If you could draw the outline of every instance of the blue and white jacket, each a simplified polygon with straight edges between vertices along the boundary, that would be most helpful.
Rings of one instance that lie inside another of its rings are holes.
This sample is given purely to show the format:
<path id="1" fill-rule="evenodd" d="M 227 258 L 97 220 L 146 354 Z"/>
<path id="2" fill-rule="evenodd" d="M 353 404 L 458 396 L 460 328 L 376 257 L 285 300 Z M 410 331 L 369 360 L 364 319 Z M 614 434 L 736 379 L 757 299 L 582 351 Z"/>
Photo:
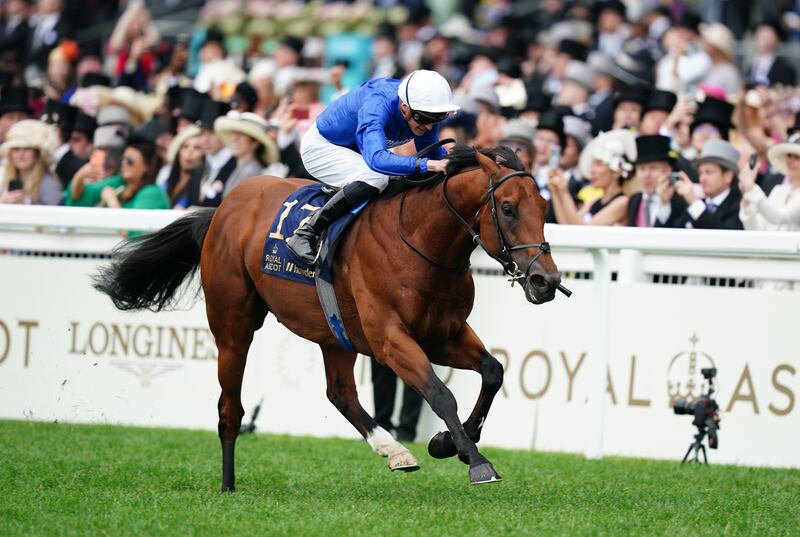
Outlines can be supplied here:
<path id="1" fill-rule="evenodd" d="M 416 170 L 416 158 L 412 156 L 399 156 L 392 153 L 387 149 L 405 144 L 413 139 L 418 150 L 438 141 L 438 125 L 422 136 L 415 136 L 400 112 L 400 100 L 397 92 L 401 81 L 393 78 L 379 78 L 365 82 L 330 104 L 316 120 L 317 127 L 321 135 L 331 143 L 358 151 L 363 157 L 370 169 L 386 175 L 412 175 Z M 430 155 L 436 159 L 445 156 L 445 150 L 440 147 Z M 420 172 L 427 172 L 427 158 L 422 158 L 420 164 Z"/>

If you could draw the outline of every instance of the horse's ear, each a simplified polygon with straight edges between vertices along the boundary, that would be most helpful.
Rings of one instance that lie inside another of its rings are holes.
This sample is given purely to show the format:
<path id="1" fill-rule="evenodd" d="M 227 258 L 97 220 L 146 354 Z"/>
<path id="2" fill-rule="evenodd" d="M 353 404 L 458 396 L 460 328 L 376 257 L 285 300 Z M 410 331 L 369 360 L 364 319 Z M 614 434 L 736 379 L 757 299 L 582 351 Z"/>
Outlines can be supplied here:
<path id="1" fill-rule="evenodd" d="M 478 151 L 476 153 L 476 157 L 481 168 L 491 177 L 496 177 L 500 171 L 499 167 L 495 161 L 491 158 Z"/>

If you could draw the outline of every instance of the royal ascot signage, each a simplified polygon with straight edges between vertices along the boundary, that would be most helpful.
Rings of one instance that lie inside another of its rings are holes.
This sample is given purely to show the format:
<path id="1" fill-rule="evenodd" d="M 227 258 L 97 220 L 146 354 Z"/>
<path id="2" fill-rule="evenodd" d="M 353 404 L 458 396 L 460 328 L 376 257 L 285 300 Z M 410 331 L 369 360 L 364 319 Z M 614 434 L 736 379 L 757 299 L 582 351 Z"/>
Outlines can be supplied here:
<path id="1" fill-rule="evenodd" d="M 610 358 L 606 381 L 604 445 L 605 453 L 680 460 L 694 435 L 691 416 L 675 416 L 671 406 L 676 398 L 696 399 L 708 389 L 701 368 L 717 367 L 716 398 L 722 411 L 719 450 L 708 450 L 711 462 L 800 467 L 800 331 L 792 329 L 798 312 L 796 294 L 753 290 L 631 284 L 612 286 Z M 122 313 L 91 287 L 88 275 L 95 270 L 95 261 L 0 256 L 0 417 L 7 418 L 216 429 L 219 388 L 216 376 L 216 347 L 206 322 L 203 301 L 189 299 L 181 311 Z M 511 288 L 503 278 L 476 276 L 476 305 L 470 323 L 505 369 L 505 382 L 486 421 L 481 443 L 512 448 L 583 452 L 586 440 L 592 286 L 588 281 L 569 282 L 575 294 L 543 306 L 530 306 L 517 287 Z M 254 406 L 264 399 L 256 428 L 266 432 L 357 438 L 357 433 L 326 399 L 324 368 L 318 346 L 294 336 L 269 316 L 250 348 L 243 389 L 243 402 L 248 420 Z M 470 414 L 481 384 L 477 373 L 435 368 L 457 396 L 461 418 Z M 358 358 L 355 373 L 363 406 L 370 411 L 372 400 L 368 359 Z M 442 428 L 442 422 L 425 407 L 419 428 L 421 442 Z"/>

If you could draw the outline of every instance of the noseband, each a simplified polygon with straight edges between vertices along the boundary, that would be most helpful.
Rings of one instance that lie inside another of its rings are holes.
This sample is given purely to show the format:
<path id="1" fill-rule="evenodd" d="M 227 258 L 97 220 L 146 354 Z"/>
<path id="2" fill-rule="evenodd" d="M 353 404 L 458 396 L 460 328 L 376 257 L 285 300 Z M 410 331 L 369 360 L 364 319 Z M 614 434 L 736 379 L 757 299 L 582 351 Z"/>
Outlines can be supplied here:
<path id="1" fill-rule="evenodd" d="M 510 278 L 512 285 L 516 282 L 526 283 L 532 268 L 541 255 L 552 252 L 548 242 L 522 244 L 511 246 L 505 236 L 498 220 L 495 193 L 498 187 L 508 180 L 515 177 L 526 177 L 535 182 L 534 178 L 530 173 L 523 171 L 515 171 L 505 175 L 495 182 L 492 176 L 488 176 L 487 201 L 482 204 L 476 213 L 476 218 L 487 202 L 490 206 L 492 219 L 500 247 L 500 255 L 495 255 L 489 250 L 481 237 L 464 218 L 460 215 L 447 196 L 446 185 L 450 177 L 446 177 L 442 182 L 442 196 L 446 207 L 470 234 L 473 243 L 482 248 L 487 254 L 501 265 L 504 271 Z M 529 262 L 523 272 L 512 258 L 512 251 L 534 248 L 539 250 Z"/>

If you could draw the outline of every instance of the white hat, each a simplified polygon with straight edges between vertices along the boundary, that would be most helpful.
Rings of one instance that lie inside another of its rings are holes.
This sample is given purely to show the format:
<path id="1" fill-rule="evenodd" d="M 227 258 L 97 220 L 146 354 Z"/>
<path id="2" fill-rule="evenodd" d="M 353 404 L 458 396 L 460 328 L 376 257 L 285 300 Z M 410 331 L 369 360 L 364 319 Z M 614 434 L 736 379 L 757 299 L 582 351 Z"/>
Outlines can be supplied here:
<path id="1" fill-rule="evenodd" d="M 593 160 L 600 160 L 609 166 L 612 170 L 622 173 L 623 178 L 627 178 L 633 170 L 633 164 L 636 160 L 637 153 L 634 133 L 628 129 L 617 129 L 601 134 L 590 141 L 581 153 L 579 160 L 579 171 L 584 178 L 589 178 L 591 174 L 591 167 Z"/>
<path id="2" fill-rule="evenodd" d="M 564 127 L 564 133 L 576 140 L 581 149 L 583 149 L 589 141 L 591 137 L 591 125 L 584 120 L 578 117 L 569 115 L 563 117 Z"/>
<path id="3" fill-rule="evenodd" d="M 439 113 L 453 112 L 459 110 L 458 106 L 452 103 L 452 94 L 450 86 L 446 79 L 436 72 L 427 70 L 416 70 L 409 75 L 399 84 L 398 95 L 403 103 L 407 104 L 412 109 L 420 112 Z"/>
<path id="4" fill-rule="evenodd" d="M 187 125 L 178 132 L 170 144 L 167 154 L 167 163 L 173 163 L 183 145 L 190 139 L 202 135 L 202 131 L 201 128 L 195 125 Z"/>
<path id="5" fill-rule="evenodd" d="M 768 149 L 767 153 L 767 157 L 771 165 L 783 175 L 788 175 L 787 158 L 790 154 L 800 157 L 800 134 L 795 134 L 789 138 L 787 142 L 775 144 Z"/>
<path id="6" fill-rule="evenodd" d="M 732 62 L 735 58 L 735 38 L 733 33 L 724 25 L 720 23 L 711 23 L 713 24 L 701 25 L 700 30 L 701 38 L 708 44 L 712 46 L 724 54 Z"/>
<path id="7" fill-rule="evenodd" d="M 48 163 L 52 160 L 53 154 L 59 144 L 57 134 L 54 126 L 38 120 L 30 119 L 25 119 L 13 124 L 6 133 L 6 140 L 2 145 L 2 154 L 7 155 L 9 150 L 15 148 L 26 148 L 35 149 L 39 151 L 41 159 Z"/>
<path id="8" fill-rule="evenodd" d="M 496 113 L 500 111 L 500 102 L 493 86 L 484 84 L 479 85 L 474 85 L 471 87 L 468 95 L 471 100 L 478 102 L 482 102 L 490 106 L 493 112 Z"/>
<path id="9" fill-rule="evenodd" d="M 571 60 L 567 65 L 565 73 L 565 79 L 573 82 L 585 88 L 587 91 L 592 92 L 595 80 L 595 74 L 589 65 L 583 62 L 575 60 Z"/>
<path id="10" fill-rule="evenodd" d="M 219 117 L 214 121 L 214 131 L 226 146 L 230 144 L 232 133 L 237 132 L 248 136 L 260 143 L 264 149 L 262 153 L 265 163 L 271 164 L 279 160 L 279 150 L 275 142 L 271 139 L 267 133 L 269 126 L 268 122 L 263 118 L 255 113 L 232 110 L 228 112 L 225 116 Z"/>

